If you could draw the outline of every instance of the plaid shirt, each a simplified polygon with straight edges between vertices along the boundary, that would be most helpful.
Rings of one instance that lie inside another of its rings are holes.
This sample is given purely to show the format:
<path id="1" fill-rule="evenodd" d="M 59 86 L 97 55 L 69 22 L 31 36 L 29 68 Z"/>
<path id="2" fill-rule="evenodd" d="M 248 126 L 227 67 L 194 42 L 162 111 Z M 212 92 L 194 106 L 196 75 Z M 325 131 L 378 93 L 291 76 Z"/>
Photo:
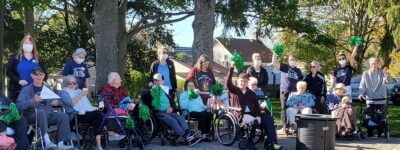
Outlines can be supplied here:
<path id="1" fill-rule="evenodd" d="M 100 91 L 100 95 L 108 95 L 112 94 L 114 96 L 105 96 L 105 97 L 114 109 L 115 108 L 120 104 L 118 103 L 124 98 L 128 96 L 129 96 L 128 91 L 122 86 L 118 88 L 116 88 L 108 84 L 102 87 Z"/>

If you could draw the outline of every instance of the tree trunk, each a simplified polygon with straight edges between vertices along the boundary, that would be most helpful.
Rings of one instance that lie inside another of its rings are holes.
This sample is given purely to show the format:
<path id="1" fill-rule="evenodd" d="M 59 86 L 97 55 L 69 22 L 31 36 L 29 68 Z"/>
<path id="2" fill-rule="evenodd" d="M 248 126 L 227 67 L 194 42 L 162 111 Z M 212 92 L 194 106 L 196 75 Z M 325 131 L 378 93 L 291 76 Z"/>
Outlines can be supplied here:
<path id="1" fill-rule="evenodd" d="M 118 72 L 118 59 L 117 54 L 118 42 L 117 38 L 118 30 L 118 0 L 96 0 L 94 8 L 94 21 L 95 23 L 94 28 L 95 34 L 96 56 L 96 84 L 95 89 L 96 91 L 103 85 L 107 83 L 107 77 L 110 72 Z"/>
<path id="2" fill-rule="evenodd" d="M 4 15 L 5 9 L 5 0 L 0 0 L 0 64 L 1 62 L 0 71 L 0 91 L 3 91 L 4 82 L 3 69 L 3 64 L 4 46 L 4 25 L 5 13 Z"/>
<path id="3" fill-rule="evenodd" d="M 123 0 L 119 9 L 118 10 L 118 17 L 119 25 L 118 23 L 119 28 L 118 39 L 118 71 L 121 76 L 122 80 L 126 79 L 125 78 L 125 70 L 127 58 L 127 47 L 128 43 L 126 27 L 126 22 L 125 17 L 126 19 L 127 4 L 127 0 Z"/>
<path id="4" fill-rule="evenodd" d="M 215 26 L 215 0 L 194 0 L 195 8 L 195 17 L 192 25 L 194 34 L 194 40 L 192 45 L 193 59 L 192 61 L 194 65 L 198 57 L 202 54 L 207 54 L 212 62 L 213 58 L 212 52 L 213 46 L 213 34 Z"/>
<path id="5" fill-rule="evenodd" d="M 34 29 L 34 10 L 32 2 L 32 0 L 27 0 L 25 5 L 24 6 L 24 22 L 25 20 L 24 28 L 24 32 L 26 33 L 30 33 L 33 38 L 35 34 Z"/>

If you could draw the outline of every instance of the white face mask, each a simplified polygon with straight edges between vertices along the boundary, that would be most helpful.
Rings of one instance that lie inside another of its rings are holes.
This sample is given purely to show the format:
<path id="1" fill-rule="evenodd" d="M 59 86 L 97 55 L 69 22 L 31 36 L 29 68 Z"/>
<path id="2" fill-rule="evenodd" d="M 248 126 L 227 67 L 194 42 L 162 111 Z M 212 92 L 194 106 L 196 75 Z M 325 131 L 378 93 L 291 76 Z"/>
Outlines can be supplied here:
<path id="1" fill-rule="evenodd" d="M 162 56 L 162 60 L 166 61 L 164 60 L 168 59 L 168 54 L 163 54 Z"/>
<path id="2" fill-rule="evenodd" d="M 261 60 L 255 60 L 254 63 L 256 66 L 261 66 L 262 63 Z"/>
<path id="3" fill-rule="evenodd" d="M 23 44 L 23 51 L 26 52 L 32 52 L 33 49 L 33 45 L 31 44 Z"/>
<path id="4" fill-rule="evenodd" d="M 341 65 L 346 65 L 347 61 L 345 60 L 340 60 L 339 63 Z"/>
<path id="5" fill-rule="evenodd" d="M 74 60 L 77 64 L 81 64 L 84 60 L 84 59 L 76 57 L 75 56 Z"/>
<path id="6" fill-rule="evenodd" d="M 295 67 L 296 65 L 296 61 L 291 60 L 290 62 L 289 60 L 289 64 L 291 67 Z"/>

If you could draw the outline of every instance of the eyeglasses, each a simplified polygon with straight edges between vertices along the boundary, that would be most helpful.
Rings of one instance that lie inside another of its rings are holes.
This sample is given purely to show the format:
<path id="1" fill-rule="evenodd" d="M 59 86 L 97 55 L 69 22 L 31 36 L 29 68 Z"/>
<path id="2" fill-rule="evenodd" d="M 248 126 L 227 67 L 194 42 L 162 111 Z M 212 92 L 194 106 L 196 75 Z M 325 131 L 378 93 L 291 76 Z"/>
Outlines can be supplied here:
<path id="1" fill-rule="evenodd" d="M 310 66 L 313 68 L 318 68 L 315 66 Z"/>
<path id="2" fill-rule="evenodd" d="M 257 86 L 257 84 L 251 84 L 251 86 Z"/>
<path id="3" fill-rule="evenodd" d="M 38 73 L 33 75 L 37 76 L 45 76 L 45 74 L 43 73 Z"/>
<path id="4" fill-rule="evenodd" d="M 169 52 L 162 52 L 162 54 L 169 54 Z"/>
<path id="5" fill-rule="evenodd" d="M 68 80 L 67 85 L 76 85 L 76 82 L 74 81 L 69 81 Z"/>
<path id="6" fill-rule="evenodd" d="M 347 58 L 339 58 L 339 60 L 345 60 Z"/>

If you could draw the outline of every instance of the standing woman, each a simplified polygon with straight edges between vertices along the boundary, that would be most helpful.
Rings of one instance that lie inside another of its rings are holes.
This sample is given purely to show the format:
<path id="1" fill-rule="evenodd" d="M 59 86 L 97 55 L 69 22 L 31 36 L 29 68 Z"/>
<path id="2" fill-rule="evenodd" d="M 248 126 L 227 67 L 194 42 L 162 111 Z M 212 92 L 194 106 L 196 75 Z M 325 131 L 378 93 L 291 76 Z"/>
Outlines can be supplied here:
<path id="1" fill-rule="evenodd" d="M 79 89 L 88 88 L 88 84 L 89 80 L 90 77 L 88 68 L 84 61 L 87 53 L 86 53 L 85 49 L 81 48 L 77 48 L 73 55 L 73 60 L 71 60 L 65 63 L 61 74 L 64 76 L 64 80 L 66 80 L 66 77 L 69 75 L 73 75 L 77 79 L 78 87 Z"/>
<path id="2" fill-rule="evenodd" d="M 190 70 L 188 75 L 187 78 L 194 78 L 198 87 L 200 91 L 200 95 L 205 105 L 210 95 L 211 86 L 216 83 L 216 81 L 214 75 L 210 66 L 210 62 L 209 58 L 206 54 L 202 54 L 198 59 L 194 67 Z"/>
<path id="3" fill-rule="evenodd" d="M 170 97 L 170 98 L 174 99 L 176 93 L 177 83 L 175 67 L 173 62 L 169 58 L 169 49 L 162 47 L 157 50 L 157 52 L 158 60 L 154 61 L 151 65 L 150 70 L 150 74 L 149 87 L 153 87 L 153 78 L 154 74 L 158 73 L 164 76 L 164 82 L 165 86 L 169 87 L 169 93 L 167 93 Z"/>
<path id="4" fill-rule="evenodd" d="M 262 63 L 260 54 L 258 53 L 253 53 L 252 55 L 253 65 L 247 69 L 247 74 L 248 74 L 252 77 L 256 78 L 258 83 L 257 82 L 257 87 L 261 88 L 264 94 L 265 93 L 267 92 L 268 82 L 268 74 L 267 70 L 263 67 L 262 68 Z"/>
<path id="5" fill-rule="evenodd" d="M 10 81 L 8 85 L 8 97 L 15 102 L 23 86 L 25 86 L 33 82 L 31 75 L 32 70 L 37 67 L 39 67 L 43 69 L 45 73 L 45 82 L 47 79 L 47 74 L 43 60 L 41 59 L 37 50 L 36 43 L 33 37 L 28 33 L 24 37 L 20 43 L 19 49 L 17 53 L 10 55 L 7 66 L 6 74 Z"/>

